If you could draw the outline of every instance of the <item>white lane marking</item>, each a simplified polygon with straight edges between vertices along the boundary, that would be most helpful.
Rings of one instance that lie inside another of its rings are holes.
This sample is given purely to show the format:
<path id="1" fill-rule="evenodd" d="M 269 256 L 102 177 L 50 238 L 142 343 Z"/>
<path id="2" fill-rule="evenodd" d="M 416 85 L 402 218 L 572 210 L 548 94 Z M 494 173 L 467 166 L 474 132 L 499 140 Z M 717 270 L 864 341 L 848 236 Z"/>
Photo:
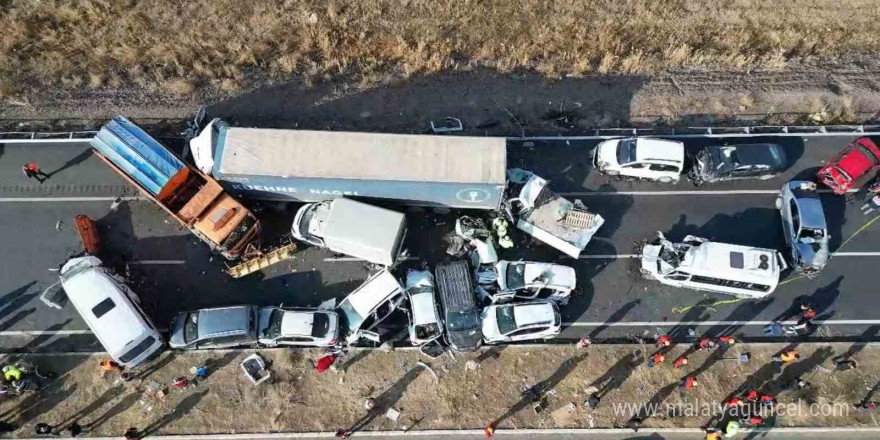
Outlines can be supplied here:
<path id="1" fill-rule="evenodd" d="M 647 196 L 651 195 L 666 196 L 695 195 L 778 195 L 780 190 L 685 190 L 683 191 L 620 191 L 616 192 L 608 191 L 582 192 L 559 192 L 558 194 L 562 196 L 573 197 L 600 196 Z M 818 193 L 829 194 L 834 193 L 829 189 L 819 189 Z M 847 193 L 855 193 L 859 189 L 850 189 Z"/>
<path id="2" fill-rule="evenodd" d="M 30 331 L 0 331 L 0 336 L 33 336 L 56 335 L 64 336 L 65 335 L 79 335 L 92 334 L 91 330 L 61 330 L 49 331 L 34 330 Z"/>
<path id="3" fill-rule="evenodd" d="M 583 255 L 579 256 L 579 259 L 620 259 L 635 258 L 639 258 L 642 256 L 639 254 L 595 254 L 593 255 Z"/>
<path id="4" fill-rule="evenodd" d="M 578 259 L 630 259 L 641 258 L 641 254 L 594 254 L 590 255 L 581 255 Z M 873 257 L 880 256 L 880 252 L 833 252 L 831 257 Z"/>
<path id="5" fill-rule="evenodd" d="M 366 262 L 366 260 L 361 259 L 354 257 L 332 257 L 328 258 L 324 258 L 323 261 L 326 262 Z M 414 261 L 419 260 L 419 257 L 407 257 L 404 261 Z"/>
<path id="6" fill-rule="evenodd" d="M 598 327 L 602 326 L 611 327 L 661 327 L 681 325 L 693 325 L 708 326 L 725 325 L 748 326 L 765 326 L 777 321 L 703 321 L 681 322 L 659 321 L 632 321 L 630 322 L 615 322 L 611 323 L 599 322 L 564 322 L 563 325 L 570 327 Z M 880 320 L 813 320 L 814 323 L 819 323 L 831 325 L 876 325 L 880 324 Z M 792 325 L 797 323 L 797 321 L 779 321 L 780 324 L 787 325 Z"/>
<path id="7" fill-rule="evenodd" d="M 110 202 L 115 201 L 117 197 L 33 197 L 31 198 L 0 198 L 0 203 L 43 202 Z M 130 201 L 147 200 L 144 197 L 122 197 L 121 201 Z"/>
<path id="8" fill-rule="evenodd" d="M 13 144 L 18 143 L 23 144 L 46 143 L 82 143 L 89 144 L 92 138 L 60 138 L 56 139 L 46 138 L 44 139 L 0 139 L 0 143 L 5 144 Z"/>
<path id="9" fill-rule="evenodd" d="M 181 265 L 187 262 L 184 260 L 138 260 L 129 262 L 129 264 L 140 265 Z"/>

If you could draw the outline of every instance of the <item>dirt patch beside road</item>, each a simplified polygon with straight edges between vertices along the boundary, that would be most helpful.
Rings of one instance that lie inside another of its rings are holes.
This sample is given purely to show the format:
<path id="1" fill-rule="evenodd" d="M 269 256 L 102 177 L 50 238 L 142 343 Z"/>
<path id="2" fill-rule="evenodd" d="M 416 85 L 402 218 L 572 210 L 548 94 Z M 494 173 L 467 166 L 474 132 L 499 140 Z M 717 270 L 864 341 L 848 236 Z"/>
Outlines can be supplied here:
<path id="1" fill-rule="evenodd" d="M 472 355 L 428 359 L 416 352 L 352 352 L 342 362 L 345 371 L 316 374 L 311 363 L 321 355 L 320 351 L 269 350 L 260 352 L 272 362 L 273 382 L 253 386 L 243 377 L 238 362 L 249 353 L 220 352 L 166 353 L 135 380 L 123 384 L 115 375 L 99 376 L 98 357 L 33 357 L 31 362 L 65 373 L 39 393 L 2 401 L 0 409 L 4 419 L 25 425 L 16 435 L 29 436 L 35 423 L 65 424 L 75 420 L 91 429 L 90 435 L 116 436 L 132 426 L 162 434 L 291 431 L 331 431 L 364 423 L 362 430 L 481 428 L 493 421 L 501 428 L 624 427 L 632 416 L 632 408 L 621 405 L 658 404 L 652 416 L 642 409 L 643 427 L 698 427 L 711 421 L 708 404 L 719 404 L 736 392 L 753 388 L 776 395 L 789 412 L 798 408 L 803 414 L 773 416 L 766 422 L 772 426 L 846 426 L 875 425 L 871 414 L 853 410 L 852 404 L 861 401 L 880 378 L 880 347 L 845 344 L 813 344 L 800 346 L 801 360 L 785 367 L 768 362 L 783 346 L 749 346 L 745 343 L 720 352 L 692 354 L 685 368 L 674 370 L 669 363 L 688 347 L 674 347 L 664 365 L 649 369 L 642 360 L 654 352 L 653 346 L 595 346 L 585 350 L 571 347 L 519 348 L 494 348 Z M 175 377 L 189 376 L 188 369 L 206 360 L 212 363 L 210 376 L 199 385 L 182 390 L 171 387 L 165 401 L 145 395 L 141 390 L 154 381 L 166 388 Z M 832 357 L 848 352 L 859 362 L 856 370 L 835 372 Z M 695 374 L 700 385 L 696 390 L 682 391 L 677 385 L 686 374 Z M 797 376 L 813 384 L 808 390 L 783 390 Z M 602 396 L 600 405 L 593 411 L 584 408 L 584 402 L 594 390 Z M 811 404 L 840 414 L 810 416 Z M 377 407 L 369 418 L 363 402 L 372 396 Z M 388 408 L 401 412 L 397 423 L 384 416 Z M 741 352 L 749 352 L 752 360 L 744 366 L 736 360 Z M 546 406 L 536 413 L 535 396 Z M 422 360 L 436 375 L 419 365 Z"/>

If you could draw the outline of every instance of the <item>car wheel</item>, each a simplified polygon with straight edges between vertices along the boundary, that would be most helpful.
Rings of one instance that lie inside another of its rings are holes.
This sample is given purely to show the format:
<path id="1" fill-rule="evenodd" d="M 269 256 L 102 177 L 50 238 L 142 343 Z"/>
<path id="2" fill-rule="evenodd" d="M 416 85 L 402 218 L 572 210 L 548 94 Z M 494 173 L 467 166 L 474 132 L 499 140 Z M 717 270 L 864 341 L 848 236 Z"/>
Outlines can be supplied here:
<path id="1" fill-rule="evenodd" d="M 619 171 L 614 170 L 610 170 L 605 172 L 606 175 L 611 177 L 615 177 L 620 175 Z"/>
<path id="2" fill-rule="evenodd" d="M 776 209 L 781 210 L 783 206 L 783 202 L 782 197 L 777 197 L 777 199 L 775 201 L 775 205 Z"/>
<path id="3" fill-rule="evenodd" d="M 666 184 L 666 183 L 670 183 L 674 180 L 670 177 L 666 176 L 667 177 L 661 177 L 657 179 L 658 182 Z"/>

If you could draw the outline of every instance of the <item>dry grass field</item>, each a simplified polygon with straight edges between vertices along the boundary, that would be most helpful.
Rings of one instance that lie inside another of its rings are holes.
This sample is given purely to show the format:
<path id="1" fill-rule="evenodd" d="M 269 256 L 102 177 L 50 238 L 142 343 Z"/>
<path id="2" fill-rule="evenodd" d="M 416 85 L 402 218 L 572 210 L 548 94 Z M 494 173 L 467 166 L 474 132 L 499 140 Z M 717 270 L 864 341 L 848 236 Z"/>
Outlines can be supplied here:
<path id="1" fill-rule="evenodd" d="M 514 2 L 506 0 L 138 0 L 3 0 L 0 15 L 0 97 L 51 90 L 131 88 L 185 95 L 206 86 L 231 93 L 269 79 L 302 79 L 306 84 L 343 78 L 367 87 L 418 74 L 486 68 L 501 72 L 531 71 L 552 78 L 598 73 L 650 74 L 677 68 L 701 68 L 719 71 L 744 71 L 752 69 L 783 69 L 792 63 L 814 62 L 880 51 L 880 3 L 875 0 L 575 0 Z"/>

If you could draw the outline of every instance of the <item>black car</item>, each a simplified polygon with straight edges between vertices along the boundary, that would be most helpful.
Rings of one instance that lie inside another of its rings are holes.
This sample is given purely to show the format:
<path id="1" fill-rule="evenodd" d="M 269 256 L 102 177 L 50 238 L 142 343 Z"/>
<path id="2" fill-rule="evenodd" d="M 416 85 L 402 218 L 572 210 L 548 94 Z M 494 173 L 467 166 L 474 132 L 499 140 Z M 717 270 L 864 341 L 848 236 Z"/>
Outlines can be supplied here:
<path id="1" fill-rule="evenodd" d="M 693 156 L 693 164 L 688 174 L 689 178 L 698 186 L 707 183 L 723 181 L 747 179 L 770 179 L 786 168 L 787 160 L 784 150 L 780 145 L 776 144 L 762 143 L 764 144 L 748 144 L 707 146 Z"/>
<path id="2" fill-rule="evenodd" d="M 465 352 L 475 351 L 482 344 L 481 311 L 477 302 L 475 287 L 470 266 L 466 260 L 460 260 L 447 263 L 439 264 L 435 269 L 435 276 L 436 286 L 444 317 L 448 344 L 454 351 Z"/>

